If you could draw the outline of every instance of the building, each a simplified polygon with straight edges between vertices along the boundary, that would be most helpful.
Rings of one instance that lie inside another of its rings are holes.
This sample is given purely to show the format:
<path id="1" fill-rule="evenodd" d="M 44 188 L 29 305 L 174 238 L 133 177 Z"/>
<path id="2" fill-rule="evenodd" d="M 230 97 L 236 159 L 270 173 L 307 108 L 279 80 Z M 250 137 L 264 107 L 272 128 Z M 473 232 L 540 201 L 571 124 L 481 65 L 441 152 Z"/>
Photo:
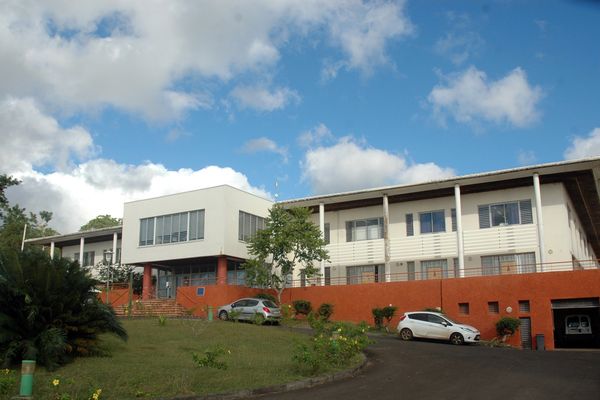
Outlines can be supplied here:
<path id="1" fill-rule="evenodd" d="M 304 206 L 313 209 L 313 221 L 321 227 L 331 260 L 321 263 L 321 277 L 307 278 L 300 270 L 293 278 L 293 288 L 287 291 L 287 301 L 303 298 L 316 302 L 334 302 L 338 319 L 370 320 L 370 308 L 393 303 L 402 311 L 427 307 L 441 307 L 450 315 L 483 328 L 484 337 L 494 335 L 493 322 L 501 315 L 515 315 L 522 320 L 521 338 L 515 343 L 530 348 L 533 334 L 544 334 L 550 347 L 582 343 L 600 347 L 600 271 L 598 263 L 600 252 L 600 157 L 456 177 L 443 180 L 288 200 L 281 203 L 284 207 Z M 122 228 L 28 240 L 32 244 L 60 247 L 63 255 L 93 265 L 99 254 L 123 254 L 119 262 L 144 268 L 144 298 L 173 298 L 188 308 L 219 304 L 256 291 L 245 287 L 244 273 L 240 266 L 248 256 L 245 240 L 262 227 L 272 201 L 226 186 L 211 188 L 125 203 Z M 591 334 L 566 333 L 574 323 L 591 325 Z"/>

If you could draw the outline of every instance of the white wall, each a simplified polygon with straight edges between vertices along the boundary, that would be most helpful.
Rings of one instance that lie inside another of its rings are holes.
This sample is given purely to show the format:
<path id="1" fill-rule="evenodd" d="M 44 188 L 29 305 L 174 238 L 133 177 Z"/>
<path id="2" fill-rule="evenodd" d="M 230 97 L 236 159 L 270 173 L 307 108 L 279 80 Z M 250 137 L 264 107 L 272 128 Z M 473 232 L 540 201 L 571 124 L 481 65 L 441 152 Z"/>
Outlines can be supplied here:
<path id="1" fill-rule="evenodd" d="M 238 218 L 240 210 L 260 216 L 266 216 L 273 202 L 226 185 L 211 188 L 203 189 L 161 197 L 125 203 L 124 207 L 123 228 L 123 236 L 124 250 L 122 259 L 124 263 L 133 264 L 208 256 L 225 255 L 242 258 L 248 258 L 245 243 L 238 242 Z M 184 242 L 144 246 L 139 246 L 140 219 L 194 210 L 205 210 L 204 239 Z"/>

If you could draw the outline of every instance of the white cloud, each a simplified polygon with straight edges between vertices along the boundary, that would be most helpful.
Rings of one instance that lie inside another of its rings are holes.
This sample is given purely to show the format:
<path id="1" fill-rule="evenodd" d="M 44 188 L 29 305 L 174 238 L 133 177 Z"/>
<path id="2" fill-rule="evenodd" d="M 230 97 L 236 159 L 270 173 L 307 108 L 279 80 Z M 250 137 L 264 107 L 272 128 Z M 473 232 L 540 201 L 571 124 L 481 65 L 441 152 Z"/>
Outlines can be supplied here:
<path id="1" fill-rule="evenodd" d="M 23 181 L 20 185 L 7 189 L 7 197 L 12 204 L 16 203 L 30 211 L 48 210 L 54 212 L 51 226 L 63 233 L 72 232 L 91 219 L 100 214 L 109 214 L 119 218 L 123 215 L 123 202 L 215 186 L 223 184 L 227 184 L 264 197 L 271 197 L 269 193 L 250 184 L 246 176 L 230 168 L 215 166 L 210 166 L 197 170 L 187 169 L 169 170 L 160 164 L 127 165 L 119 164 L 112 160 L 99 159 L 84 163 L 69 171 L 57 172 L 46 174 L 34 171 L 23 172 L 13 175 Z"/>
<path id="2" fill-rule="evenodd" d="M 475 32 L 470 31 L 466 32 L 448 32 L 435 43 L 434 50 L 439 54 L 449 58 L 456 66 L 462 64 L 479 51 L 479 49 L 483 46 L 484 42 L 480 35 Z"/>
<path id="3" fill-rule="evenodd" d="M 441 122 L 445 122 L 446 115 L 451 115 L 457 121 L 461 123 L 476 123 L 482 121 L 486 121 L 498 123 L 508 123 L 518 127 L 524 127 L 536 121 L 539 117 L 538 104 L 543 95 L 542 90 L 539 86 L 533 86 L 529 84 L 525 72 L 520 68 L 516 68 L 499 80 L 493 81 L 489 80 L 485 72 L 479 70 L 474 67 L 470 67 L 462 73 L 445 77 L 445 84 L 434 87 L 427 99 L 433 107 L 435 116 L 439 118 Z"/>
<path id="4" fill-rule="evenodd" d="M 258 86 L 238 86 L 231 92 L 231 96 L 235 99 L 241 108 L 251 108 L 260 111 L 272 111 L 284 108 L 286 106 L 290 103 L 298 103 L 300 100 L 300 96 L 294 91 L 287 88 L 276 88 L 275 90 L 271 91 L 264 87 Z"/>
<path id="5" fill-rule="evenodd" d="M 261 137 L 247 141 L 242 148 L 242 151 L 248 153 L 254 153 L 266 151 L 278 154 L 282 156 L 285 162 L 287 162 L 287 155 L 288 153 L 287 148 L 278 146 L 277 143 L 272 140 L 265 137 Z"/>
<path id="6" fill-rule="evenodd" d="M 152 1 L 136 0 L 125 2 L 114 0 L 69 2 L 62 0 L 14 2 L 3 4 L 0 19 L 0 93 L 18 97 L 34 97 L 45 104 L 75 112 L 112 106 L 127 112 L 139 113 L 150 119 L 178 118 L 185 111 L 209 106 L 194 89 L 182 88 L 181 82 L 211 82 L 226 83 L 242 74 L 262 76 L 272 71 L 281 58 L 280 49 L 287 44 L 292 36 L 307 36 L 313 33 L 325 37 L 318 43 L 339 48 L 346 67 L 367 70 L 387 61 L 386 47 L 389 42 L 407 35 L 412 29 L 409 19 L 404 16 L 404 1 L 324 0 L 251 0 L 242 2 L 165 0 Z M 273 109 L 281 106 L 282 100 L 267 99 L 262 109 Z"/>
<path id="7" fill-rule="evenodd" d="M 403 156 L 390 153 L 384 150 L 374 148 L 359 144 L 351 138 L 346 137 L 341 139 L 334 145 L 330 147 L 319 147 L 308 151 L 302 164 L 303 174 L 303 179 L 309 182 L 314 192 L 318 194 L 354 190 L 395 184 L 421 182 L 449 177 L 456 174 L 452 169 L 440 167 L 433 163 L 416 164 L 408 162 Z"/>
<path id="8" fill-rule="evenodd" d="M 567 149 L 564 154 L 565 159 L 576 159 L 596 156 L 600 156 L 600 128 L 595 128 L 589 133 L 587 137 L 583 137 L 577 136 L 573 138 L 570 145 Z"/>
<path id="9" fill-rule="evenodd" d="M 334 137 L 329 128 L 325 124 L 321 123 L 313 128 L 300 134 L 298 138 L 298 143 L 303 147 L 311 147 L 314 145 L 320 145 L 325 141 L 332 140 Z"/>
<path id="10" fill-rule="evenodd" d="M 34 167 L 48 166 L 63 169 L 67 167 L 71 160 L 85 158 L 93 154 L 94 150 L 93 140 L 89 132 L 81 126 L 75 126 L 68 128 L 62 128 L 56 120 L 42 112 L 35 101 L 30 98 L 6 98 L 0 102 L 0 137 L 2 141 L 2 148 L 0 152 L 0 172 L 11 172 L 26 171 Z"/>
<path id="11" fill-rule="evenodd" d="M 537 158 L 534 151 L 530 150 L 526 150 L 520 149 L 518 152 L 517 156 L 517 160 L 520 165 L 528 165 L 532 164 L 536 162 Z"/>

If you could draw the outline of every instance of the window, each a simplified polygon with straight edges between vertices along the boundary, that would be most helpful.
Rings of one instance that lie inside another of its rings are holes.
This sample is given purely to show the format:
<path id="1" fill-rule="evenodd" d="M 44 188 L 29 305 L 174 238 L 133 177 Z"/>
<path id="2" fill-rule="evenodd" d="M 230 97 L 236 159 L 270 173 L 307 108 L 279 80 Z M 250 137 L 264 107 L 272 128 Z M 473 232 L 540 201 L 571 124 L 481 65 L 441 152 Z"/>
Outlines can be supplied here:
<path id="1" fill-rule="evenodd" d="M 347 284 L 353 284 L 370 283 L 381 282 L 383 277 L 383 266 L 377 265 L 371 265 L 367 266 L 351 266 L 347 267 Z"/>
<path id="2" fill-rule="evenodd" d="M 482 271 L 483 275 L 515 274 L 519 273 L 531 273 L 536 272 L 536 268 L 535 253 L 518 253 L 520 254 L 515 254 L 492 256 L 481 256 Z"/>
<path id="3" fill-rule="evenodd" d="M 95 261 L 95 252 L 93 251 L 88 251 L 83 253 L 83 259 L 82 264 L 81 266 L 85 267 L 89 266 L 93 266 Z M 75 261 L 79 261 L 80 255 L 80 253 L 75 253 L 74 255 L 74 259 Z"/>
<path id="4" fill-rule="evenodd" d="M 331 285 L 331 267 L 325 267 L 324 270 L 324 283 L 326 286 Z"/>
<path id="5" fill-rule="evenodd" d="M 518 224 L 533 224 L 531 200 L 520 200 L 522 201 L 517 201 L 498 204 L 481 205 L 478 207 L 479 217 L 479 223 L 481 229 L 498 226 L 502 226 Z"/>
<path id="6" fill-rule="evenodd" d="M 519 303 L 519 312 L 522 313 L 529 313 L 530 311 L 530 304 L 529 300 L 520 300 Z"/>
<path id="7" fill-rule="evenodd" d="M 330 225 L 329 223 L 325 223 L 324 226 L 324 240 L 326 244 L 330 244 Z"/>
<path id="8" fill-rule="evenodd" d="M 255 235 L 257 231 L 265 228 L 265 222 L 264 218 L 251 214 L 247 213 L 243 211 L 239 211 L 239 220 L 238 239 L 242 241 L 247 241 Z"/>
<path id="9" fill-rule="evenodd" d="M 456 210 L 457 209 L 453 208 L 451 210 L 451 221 L 452 231 L 455 232 L 457 231 L 457 223 L 456 214 Z"/>
<path id="10" fill-rule="evenodd" d="M 488 302 L 488 312 L 492 314 L 498 314 L 499 312 L 499 303 L 496 301 L 492 301 L 494 302 Z"/>
<path id="11" fill-rule="evenodd" d="M 419 214 L 420 224 L 420 230 L 421 234 L 428 233 L 445 232 L 445 214 L 444 210 L 435 211 L 422 213 Z"/>
<path id="12" fill-rule="evenodd" d="M 432 260 L 421 261 L 421 275 L 423 279 L 437 279 L 446 278 L 448 275 L 448 268 L 446 259 L 438 259 Z"/>
<path id="13" fill-rule="evenodd" d="M 140 220 L 140 235 L 139 246 L 143 246 L 150 245 L 154 244 L 153 240 L 154 238 L 154 218 L 145 218 Z"/>
<path id="14" fill-rule="evenodd" d="M 409 236 L 413 236 L 414 234 L 414 229 L 413 214 L 411 213 L 407 214 L 406 215 L 406 235 Z"/>
<path id="15" fill-rule="evenodd" d="M 380 239 L 383 238 L 383 218 L 371 218 L 373 219 L 355 220 L 346 222 L 346 242 Z"/>
<path id="16" fill-rule="evenodd" d="M 468 315 L 470 310 L 469 309 L 469 303 L 459 303 L 458 305 L 459 309 L 459 313 L 464 315 Z"/>
<path id="17" fill-rule="evenodd" d="M 191 240 L 204 239 L 204 210 L 195 210 L 197 211 L 185 212 L 141 219 L 140 222 L 140 246 L 146 246 L 156 244 L 164 244 L 180 242 L 185 242 Z"/>
<path id="18" fill-rule="evenodd" d="M 454 277 L 456 278 L 460 277 L 460 270 L 459 259 L 457 258 L 453 258 L 453 269 Z"/>
<path id="19" fill-rule="evenodd" d="M 408 261 L 407 264 L 408 280 L 410 281 L 415 280 L 415 262 L 413 261 Z"/>
<path id="20" fill-rule="evenodd" d="M 228 260 L 227 265 L 227 285 L 245 285 L 246 281 L 246 272 L 242 266 L 242 262 L 236 261 Z"/>

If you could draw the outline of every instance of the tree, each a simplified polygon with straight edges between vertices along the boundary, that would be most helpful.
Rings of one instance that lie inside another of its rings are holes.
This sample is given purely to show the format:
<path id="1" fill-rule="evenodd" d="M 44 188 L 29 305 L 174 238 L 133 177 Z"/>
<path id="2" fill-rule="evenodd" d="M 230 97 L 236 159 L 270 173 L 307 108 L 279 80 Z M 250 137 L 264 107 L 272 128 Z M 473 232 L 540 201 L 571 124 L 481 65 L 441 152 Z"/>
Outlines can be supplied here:
<path id="1" fill-rule="evenodd" d="M 270 209 L 266 224 L 266 228 L 258 231 L 249 241 L 247 247 L 252 258 L 244 264 L 248 284 L 271 288 L 276 291 L 279 303 L 281 303 L 281 294 L 288 284 L 287 276 L 292 276 L 296 266 L 302 268 L 307 278 L 318 275 L 318 269 L 314 267 L 314 263 L 329 259 L 325 246 L 325 242 L 318 227 L 309 220 L 310 210 L 306 208 L 297 208 L 285 209 L 279 205 L 275 205 Z"/>
<path id="2" fill-rule="evenodd" d="M 106 282 L 108 280 L 114 283 L 129 283 L 130 277 L 132 278 L 132 285 L 133 293 L 140 295 L 142 294 L 143 286 L 143 274 L 135 271 L 135 265 L 115 264 L 110 265 L 103 261 L 101 261 L 95 265 L 95 270 L 97 271 L 99 280 Z"/>
<path id="3" fill-rule="evenodd" d="M 23 359 L 32 359 L 52 370 L 77 356 L 100 355 L 104 353 L 100 346 L 99 334 L 107 332 L 126 340 L 127 334 L 116 317 L 111 307 L 101 303 L 94 290 L 97 283 L 77 262 L 62 258 L 51 259 L 48 254 L 36 248 L 29 248 L 22 252 L 11 250 L 0 250 L 0 362 L 6 366 L 16 363 Z"/>
<path id="4" fill-rule="evenodd" d="M 4 193 L 5 189 L 13 185 L 17 185 L 21 182 L 9 176 L 4 174 L 0 176 L 0 217 L 2 217 L 2 209 L 8 206 L 8 201 Z"/>
<path id="5" fill-rule="evenodd" d="M 80 227 L 80 232 L 94 229 L 98 229 L 112 227 L 117 226 L 122 224 L 122 219 L 113 217 L 107 214 L 108 215 L 99 215 L 93 219 L 89 221 L 84 225 Z"/>
<path id="6" fill-rule="evenodd" d="M 34 213 L 27 214 L 25 209 L 15 205 L 11 207 L 5 207 L 5 213 L 2 219 L 2 226 L 0 226 L 0 247 L 16 249 L 20 249 L 23 235 L 23 228 L 27 224 L 27 238 L 32 238 L 55 235 L 59 233 L 48 225 L 52 217 L 52 213 L 47 211 L 41 211 L 39 216 Z"/>

